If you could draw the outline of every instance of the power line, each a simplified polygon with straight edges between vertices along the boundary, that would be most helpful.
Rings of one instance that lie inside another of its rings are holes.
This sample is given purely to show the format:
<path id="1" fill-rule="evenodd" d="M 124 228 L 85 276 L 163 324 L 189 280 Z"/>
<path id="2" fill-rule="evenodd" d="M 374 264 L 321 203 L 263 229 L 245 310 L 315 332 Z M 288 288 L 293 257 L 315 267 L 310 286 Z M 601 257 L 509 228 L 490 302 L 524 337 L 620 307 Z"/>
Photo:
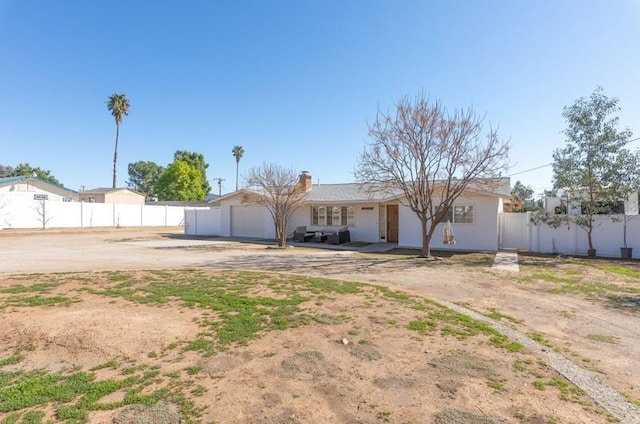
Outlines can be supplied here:
<path id="1" fill-rule="evenodd" d="M 219 194 L 217 195 L 221 196 L 221 183 L 226 180 L 222 178 L 217 177 L 219 178 L 213 178 L 213 181 L 216 181 L 218 185 L 219 190 Z"/>
<path id="2" fill-rule="evenodd" d="M 525 170 L 514 173 L 508 176 L 510 177 L 518 175 L 529 172 L 547 167 L 553 165 L 553 163 L 543 165 L 539 166 Z M 628 144 L 635 141 L 640 140 L 640 137 L 638 137 L 627 141 L 625 144 Z"/>
<path id="3" fill-rule="evenodd" d="M 548 163 L 550 164 L 543 165 L 529 169 L 525 170 L 509 175 L 509 177 L 510 177 L 521 174 L 536 170 L 547 167 L 552 165 L 552 163 Z"/>

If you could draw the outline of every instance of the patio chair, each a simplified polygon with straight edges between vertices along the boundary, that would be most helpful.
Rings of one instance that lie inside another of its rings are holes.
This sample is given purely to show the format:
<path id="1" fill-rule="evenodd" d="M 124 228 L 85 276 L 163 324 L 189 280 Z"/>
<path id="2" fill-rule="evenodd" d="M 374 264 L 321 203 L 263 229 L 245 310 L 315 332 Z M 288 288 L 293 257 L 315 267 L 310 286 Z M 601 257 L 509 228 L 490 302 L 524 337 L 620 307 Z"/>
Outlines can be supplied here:
<path id="1" fill-rule="evenodd" d="M 348 229 L 344 228 L 333 234 L 327 236 L 326 243 L 331 244 L 344 244 L 350 242 L 350 233 Z"/>
<path id="2" fill-rule="evenodd" d="M 306 226 L 298 226 L 295 231 L 293 238 L 294 242 L 306 242 L 312 239 L 315 235 L 315 234 L 316 233 L 307 231 L 307 230 Z"/>

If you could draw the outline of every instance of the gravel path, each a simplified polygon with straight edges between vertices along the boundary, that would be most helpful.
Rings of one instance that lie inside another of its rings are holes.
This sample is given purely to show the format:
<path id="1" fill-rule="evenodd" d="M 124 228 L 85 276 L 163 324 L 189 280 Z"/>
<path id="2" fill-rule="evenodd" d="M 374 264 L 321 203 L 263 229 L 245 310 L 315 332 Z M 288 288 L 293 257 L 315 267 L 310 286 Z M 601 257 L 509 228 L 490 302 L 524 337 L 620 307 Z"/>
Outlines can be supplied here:
<path id="1" fill-rule="evenodd" d="M 555 370 L 581 389 L 605 409 L 617 418 L 624 424 L 640 424 L 640 409 L 615 390 L 599 381 L 591 372 L 582 368 L 546 347 L 524 335 L 494 320 L 461 306 L 440 299 L 432 299 L 440 304 L 457 312 L 470 316 L 475 319 L 491 326 L 511 339 L 535 350 L 539 355 L 545 359 L 546 364 Z"/>

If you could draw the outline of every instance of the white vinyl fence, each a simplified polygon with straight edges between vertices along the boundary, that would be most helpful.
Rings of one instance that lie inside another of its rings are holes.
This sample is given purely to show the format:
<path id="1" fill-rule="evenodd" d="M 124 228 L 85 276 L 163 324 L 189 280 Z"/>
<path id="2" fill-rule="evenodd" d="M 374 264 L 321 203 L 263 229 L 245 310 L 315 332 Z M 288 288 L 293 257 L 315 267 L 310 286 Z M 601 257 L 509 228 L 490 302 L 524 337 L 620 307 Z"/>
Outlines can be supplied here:
<path id="1" fill-rule="evenodd" d="M 533 252 L 567 254 L 586 255 L 588 247 L 587 234 L 584 230 L 574 224 L 561 226 L 555 229 L 543 223 L 535 224 L 531 221 L 531 213 L 504 213 L 499 215 L 499 244 L 501 249 L 519 249 Z M 602 215 L 597 217 L 592 236 L 593 243 L 598 256 L 609 257 L 620 257 L 620 249 L 623 245 L 623 221 L 616 222 L 613 218 L 620 219 L 621 215 Z M 627 219 L 627 246 L 633 249 L 633 257 L 640 257 L 640 215 L 629 215 Z"/>
<path id="2" fill-rule="evenodd" d="M 185 210 L 185 219 L 184 223 L 185 227 L 185 234 L 192 235 L 220 236 L 220 207 L 215 207 L 210 209 L 201 209 Z"/>
<path id="3" fill-rule="evenodd" d="M 184 226 L 185 207 L 101 203 L 42 201 L 27 199 L 13 199 L 0 196 L 0 229 L 61 228 L 125 227 L 146 226 Z"/>

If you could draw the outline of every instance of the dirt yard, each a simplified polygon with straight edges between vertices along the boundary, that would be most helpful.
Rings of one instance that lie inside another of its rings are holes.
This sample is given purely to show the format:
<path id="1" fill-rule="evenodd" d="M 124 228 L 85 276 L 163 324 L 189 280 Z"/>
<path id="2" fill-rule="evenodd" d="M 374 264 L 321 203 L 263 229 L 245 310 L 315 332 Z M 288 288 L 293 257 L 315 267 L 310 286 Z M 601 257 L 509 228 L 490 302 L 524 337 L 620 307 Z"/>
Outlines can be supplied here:
<path id="1" fill-rule="evenodd" d="M 186 238 L 175 232 L 119 230 L 107 232 L 49 233 L 0 233 L 0 422 L 179 422 L 257 423 L 603 423 L 615 419 L 551 369 L 547 368 L 533 352 L 503 337 L 485 325 L 441 307 L 429 299 L 449 300 L 484 314 L 527 335 L 591 371 L 605 383 L 637 402 L 640 397 L 636 370 L 640 356 L 640 268 L 637 262 L 522 256 L 520 274 L 491 271 L 491 254 L 457 254 L 429 263 L 401 253 L 374 255 L 303 248 L 274 249 L 266 245 Z M 339 283 L 334 280 L 374 284 Z"/>

